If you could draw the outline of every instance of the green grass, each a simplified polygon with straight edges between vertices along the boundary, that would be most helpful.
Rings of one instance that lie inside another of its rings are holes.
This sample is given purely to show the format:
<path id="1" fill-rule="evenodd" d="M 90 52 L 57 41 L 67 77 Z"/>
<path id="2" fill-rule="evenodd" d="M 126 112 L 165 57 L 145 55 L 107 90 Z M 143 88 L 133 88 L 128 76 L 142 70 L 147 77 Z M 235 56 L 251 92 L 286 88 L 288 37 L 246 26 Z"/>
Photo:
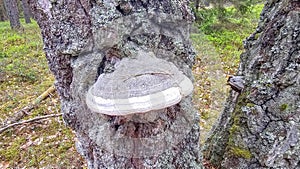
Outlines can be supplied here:
<path id="1" fill-rule="evenodd" d="M 219 115 L 222 110 L 223 106 L 229 87 L 226 86 L 227 76 L 235 74 L 239 65 L 240 55 L 243 51 L 243 40 L 255 31 L 259 16 L 264 5 L 256 5 L 249 11 L 243 15 L 234 8 L 232 7 L 225 8 L 225 11 L 220 12 L 216 9 L 212 8 L 204 10 L 200 10 L 197 14 L 197 19 L 194 26 L 198 28 L 200 33 L 194 33 L 190 35 L 193 42 L 193 45 L 197 51 L 197 56 L 195 65 L 193 70 L 195 78 L 194 103 L 201 115 L 202 121 L 201 120 L 202 134 L 201 141 L 203 142 L 212 125 L 214 124 Z"/>
<path id="2" fill-rule="evenodd" d="M 38 95 L 53 83 L 53 78 L 48 69 L 47 63 L 44 52 L 42 50 L 43 44 L 41 38 L 40 31 L 36 23 L 28 24 L 23 24 L 23 30 L 15 31 L 11 30 L 8 22 L 1 22 L 0 25 L 0 64 L 0 104 L 0 118 L 5 118 L 8 112 L 12 112 L 28 103 L 28 100 Z M 3 109 L 6 112 L 2 112 Z"/>
<path id="3" fill-rule="evenodd" d="M 253 6 L 250 11 L 242 15 L 235 8 L 231 7 L 226 8 L 221 14 L 218 10 L 213 8 L 204 10 L 200 10 L 197 14 L 198 18 L 197 23 L 198 27 L 206 36 L 209 41 L 212 42 L 216 50 L 220 56 L 222 62 L 223 68 L 227 74 L 234 74 L 236 71 L 238 66 L 240 54 L 243 52 L 243 46 L 242 41 L 252 33 L 253 33 L 257 25 L 259 16 L 261 11 L 264 5 L 260 4 L 259 5 Z M 219 15 L 223 15 L 221 20 Z"/>
<path id="4" fill-rule="evenodd" d="M 11 30 L 8 22 L 0 22 L 0 120 L 4 121 L 16 112 L 26 106 L 46 90 L 54 83 L 54 79 L 48 68 L 46 57 L 42 49 L 43 47 L 42 38 L 40 34 L 40 30 L 36 22 L 26 25 L 22 19 L 23 30 Z M 71 130 L 66 127 L 60 117 L 18 126 L 1 133 L 0 138 L 0 165 L 8 163 L 10 168 L 38 168 L 42 167 L 49 168 L 78 168 L 84 166 L 83 160 L 76 151 L 74 144 L 74 135 Z M 60 107 L 58 98 L 56 94 L 45 100 L 27 116 L 23 120 L 37 116 L 59 113 Z"/>
<path id="5" fill-rule="evenodd" d="M 45 57 L 42 51 L 42 45 L 41 36 L 35 36 L 40 34 L 39 30 L 36 24 L 24 25 L 24 31 L 11 31 L 9 27 L 7 27 L 7 23 L 0 24 L 0 34 L 2 35 L 0 38 L 0 50 L 1 52 L 0 57 L 1 65 L 0 72 L 7 77 L 15 77 L 18 82 L 28 82 L 33 83 L 40 79 L 36 76 L 38 76 L 42 73 L 44 74 L 47 67 L 46 63 L 42 65 L 39 64 L 44 63 Z M 39 69 L 42 67 L 44 69 Z"/>

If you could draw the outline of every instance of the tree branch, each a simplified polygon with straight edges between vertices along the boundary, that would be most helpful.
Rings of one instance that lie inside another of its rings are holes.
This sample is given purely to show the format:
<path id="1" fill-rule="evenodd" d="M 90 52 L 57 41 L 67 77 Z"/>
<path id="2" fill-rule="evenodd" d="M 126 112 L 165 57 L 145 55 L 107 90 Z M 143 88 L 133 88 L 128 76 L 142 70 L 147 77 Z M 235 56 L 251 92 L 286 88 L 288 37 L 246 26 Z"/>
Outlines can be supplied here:
<path id="1" fill-rule="evenodd" d="M 53 114 L 49 115 L 41 116 L 26 120 L 10 124 L 2 128 L 0 128 L 0 134 L 6 130 L 12 127 L 26 123 L 33 122 L 38 120 L 47 119 L 45 118 L 57 117 L 62 115 L 62 113 L 58 113 L 60 114 Z"/>
<path id="2" fill-rule="evenodd" d="M 42 100 L 46 99 L 49 95 L 55 91 L 55 86 L 53 85 L 50 87 L 44 92 L 39 96 L 32 102 L 31 103 L 20 110 L 16 112 L 15 112 L 13 116 L 7 119 L 5 123 L 12 123 L 18 121 L 24 117 L 24 116 L 29 114 L 29 112 L 37 106 Z"/>

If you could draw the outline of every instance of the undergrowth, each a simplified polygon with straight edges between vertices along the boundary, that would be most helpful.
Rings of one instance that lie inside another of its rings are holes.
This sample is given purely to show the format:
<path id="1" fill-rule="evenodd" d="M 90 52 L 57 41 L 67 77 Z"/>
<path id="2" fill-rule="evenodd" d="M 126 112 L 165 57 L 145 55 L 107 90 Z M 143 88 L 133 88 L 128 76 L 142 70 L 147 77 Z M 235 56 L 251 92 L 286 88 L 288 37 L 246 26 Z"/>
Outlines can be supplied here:
<path id="1" fill-rule="evenodd" d="M 193 45 L 197 51 L 197 58 L 193 70 L 195 78 L 194 103 L 200 113 L 202 121 L 201 120 L 202 134 L 201 141 L 203 142 L 208 132 L 210 131 L 211 127 L 215 122 L 223 108 L 223 104 L 226 98 L 226 93 L 230 87 L 226 86 L 226 82 L 228 75 L 234 75 L 238 68 L 240 55 L 243 51 L 243 40 L 251 34 L 255 29 L 257 25 L 260 13 L 264 5 L 260 4 L 254 6 L 248 11 L 242 14 L 233 7 L 228 7 L 221 11 L 215 8 L 201 9 L 196 14 L 196 22 L 194 26 L 196 31 L 190 35 L 193 42 Z"/>
<path id="2" fill-rule="evenodd" d="M 48 68 L 47 61 L 44 53 L 42 40 L 38 26 L 36 22 L 26 25 L 22 19 L 23 28 L 20 30 L 11 30 L 8 22 L 0 22 L 0 119 L 3 124 L 7 119 L 26 106 L 46 90 L 54 83 L 54 79 Z M 75 149 L 74 142 L 74 135 L 71 130 L 66 127 L 61 118 L 54 118 L 14 127 L 9 129 L 1 134 L 0 139 L 0 168 L 68 168 L 79 168 L 85 165 L 83 160 L 78 154 Z M 37 116 L 59 113 L 60 110 L 58 96 L 55 94 L 43 101 L 23 119 L 25 120 Z"/>
<path id="3" fill-rule="evenodd" d="M 202 9 L 197 12 L 196 15 L 197 16 L 196 25 L 201 32 L 205 34 L 207 39 L 212 42 L 221 59 L 222 66 L 226 74 L 234 74 L 236 71 L 238 66 L 240 54 L 243 52 L 243 40 L 251 34 L 255 29 L 257 25 L 260 13 L 263 7 L 263 4 L 259 4 L 254 6 L 247 12 L 243 14 L 239 11 L 232 7 L 228 7 L 220 12 L 217 8 Z M 222 17 L 219 16 L 222 15 Z"/>

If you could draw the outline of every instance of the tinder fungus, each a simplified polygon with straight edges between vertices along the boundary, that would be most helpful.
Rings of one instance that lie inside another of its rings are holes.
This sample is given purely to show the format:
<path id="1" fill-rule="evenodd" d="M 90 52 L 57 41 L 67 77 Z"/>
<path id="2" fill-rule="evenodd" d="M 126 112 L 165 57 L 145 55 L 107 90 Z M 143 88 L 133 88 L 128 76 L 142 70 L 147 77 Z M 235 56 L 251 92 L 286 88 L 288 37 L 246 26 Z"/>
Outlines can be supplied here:
<path id="1" fill-rule="evenodd" d="M 191 80 L 187 77 L 172 63 L 162 59 L 156 58 L 152 51 L 151 53 L 139 52 L 135 58 L 125 58 L 115 65 L 115 71 L 111 73 L 105 73 L 100 75 L 97 80 L 87 92 L 86 103 L 90 110 L 103 114 L 120 116 L 138 113 L 144 113 L 149 111 L 162 109 L 176 104 L 180 102 L 182 98 L 192 93 L 193 87 Z"/>

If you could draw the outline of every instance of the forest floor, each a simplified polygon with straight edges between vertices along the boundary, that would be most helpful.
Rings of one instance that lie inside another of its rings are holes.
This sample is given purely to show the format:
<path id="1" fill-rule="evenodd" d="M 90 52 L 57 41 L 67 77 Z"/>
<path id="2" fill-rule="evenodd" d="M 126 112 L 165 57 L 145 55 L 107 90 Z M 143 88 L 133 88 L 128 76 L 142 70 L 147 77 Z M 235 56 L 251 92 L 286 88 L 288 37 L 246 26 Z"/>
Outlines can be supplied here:
<path id="1" fill-rule="evenodd" d="M 223 104 L 226 98 L 226 94 L 229 89 L 226 85 L 227 76 L 235 73 L 237 69 L 240 55 L 243 51 L 242 41 L 254 31 L 259 18 L 259 14 L 262 9 L 262 4 L 254 8 L 246 14 L 241 15 L 233 8 L 226 9 L 226 21 L 221 22 L 217 15 L 216 10 L 212 9 L 197 12 L 198 19 L 194 26 L 191 38 L 194 46 L 197 52 L 197 56 L 194 67 L 195 85 L 194 100 L 195 106 L 199 111 L 201 118 L 201 139 L 202 143 L 222 110 Z M 54 84 L 54 78 L 49 70 L 43 49 L 43 44 L 38 25 L 34 22 L 26 25 L 22 19 L 23 30 L 14 31 L 10 30 L 9 22 L 0 22 L 0 129 L 6 125 L 12 123 L 18 112 L 36 100 L 36 98 Z M 74 145 L 75 135 L 70 129 L 65 126 L 61 116 L 22 124 L 8 129 L 0 134 L 0 169 L 11 168 L 87 168 L 84 160 L 77 152 Z M 49 97 L 42 101 L 30 111 L 22 114 L 24 115 L 20 120 L 28 120 L 36 117 L 60 113 L 59 102 L 58 95 L 54 92 L 49 94 Z"/>

